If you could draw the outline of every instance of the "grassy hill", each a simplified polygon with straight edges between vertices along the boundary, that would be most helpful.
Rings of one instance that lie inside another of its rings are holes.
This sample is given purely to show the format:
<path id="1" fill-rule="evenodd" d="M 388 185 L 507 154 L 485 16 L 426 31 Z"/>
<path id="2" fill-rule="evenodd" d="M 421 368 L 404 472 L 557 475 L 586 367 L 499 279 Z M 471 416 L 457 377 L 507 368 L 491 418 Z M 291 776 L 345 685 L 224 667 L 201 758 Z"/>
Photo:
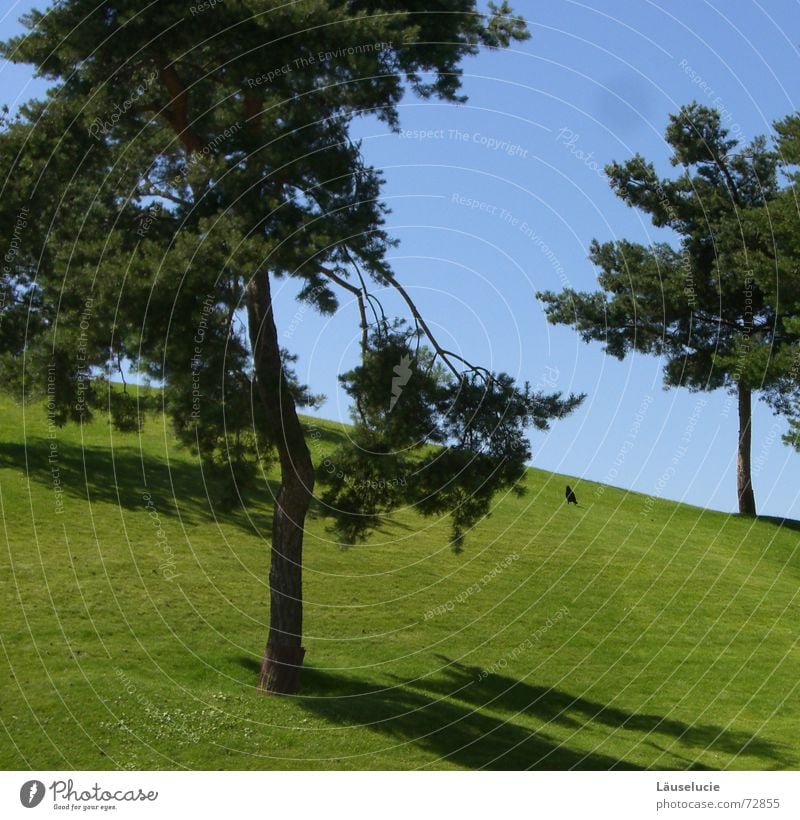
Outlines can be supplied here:
<path id="1" fill-rule="evenodd" d="M 0 402 L 0 588 L 3 602 L 0 629 L 0 766 L 21 769 L 186 768 L 544 768 L 771 769 L 799 767 L 798 529 L 794 522 L 741 519 L 531 469 L 525 498 L 507 497 L 470 535 L 463 556 L 448 550 L 448 522 L 428 522 L 409 511 L 397 516 L 366 546 L 342 550 L 332 543 L 323 518 L 309 520 L 305 551 L 306 662 L 301 698 L 264 698 L 253 690 L 267 631 L 267 562 L 271 504 L 267 485 L 234 513 L 221 513 L 194 457 L 179 448 L 167 424 L 149 420 L 142 435 L 115 433 L 105 421 L 61 430 L 51 440 L 42 406 L 22 408 L 3 398 Z M 319 460 L 342 431 L 329 423 L 313 454 Z M 576 489 L 581 506 L 565 506 L 562 492 L 567 481 Z"/>

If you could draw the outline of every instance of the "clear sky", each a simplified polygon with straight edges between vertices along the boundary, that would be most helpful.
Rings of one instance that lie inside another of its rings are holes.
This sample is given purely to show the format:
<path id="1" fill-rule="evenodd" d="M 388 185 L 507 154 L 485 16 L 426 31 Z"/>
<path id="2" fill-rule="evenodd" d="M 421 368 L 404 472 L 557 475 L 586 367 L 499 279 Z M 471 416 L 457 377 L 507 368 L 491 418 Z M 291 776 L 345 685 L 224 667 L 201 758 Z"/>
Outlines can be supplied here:
<path id="1" fill-rule="evenodd" d="M 400 240 L 392 262 L 437 334 L 470 359 L 536 384 L 554 380 L 559 390 L 588 393 L 584 406 L 546 433 L 532 433 L 535 466 L 726 511 L 735 511 L 736 404 L 725 392 L 700 393 L 662 388 L 661 361 L 635 354 L 620 362 L 603 354 L 600 344 L 585 345 L 570 328 L 548 326 L 535 292 L 544 289 L 596 289 L 596 273 L 586 256 L 591 238 L 643 241 L 668 238 L 613 195 L 600 169 L 611 160 L 624 160 L 639 151 L 664 174 L 672 172 L 663 135 L 668 115 L 692 100 L 718 106 L 732 134 L 745 140 L 770 131 L 773 122 L 798 109 L 800 6 L 797 1 L 605 0 L 583 3 L 560 0 L 525 0 L 511 5 L 529 20 L 532 39 L 500 53 L 486 52 L 464 64 L 467 104 L 457 106 L 407 97 L 401 109 L 403 133 L 397 136 L 369 117 L 356 123 L 368 160 L 385 171 L 390 232 Z M 335 375 L 355 363 L 358 346 L 358 313 L 346 300 L 335 317 L 322 318 L 294 302 L 294 284 L 281 281 L 275 289 L 282 344 L 300 355 L 299 374 L 316 391 L 329 397 L 319 416 L 348 419 L 347 401 L 338 388 Z M 779 441 L 786 424 L 759 401 L 755 409 L 753 437 L 754 482 L 759 513 L 800 518 L 800 457 Z M 44 88 L 24 67 L 0 66 L 0 100 L 12 105 Z M 17 16 L 40 2 L 12 2 L 0 23 L 0 38 L 17 31 Z M 401 312 L 401 306 L 387 293 L 384 304 Z"/>

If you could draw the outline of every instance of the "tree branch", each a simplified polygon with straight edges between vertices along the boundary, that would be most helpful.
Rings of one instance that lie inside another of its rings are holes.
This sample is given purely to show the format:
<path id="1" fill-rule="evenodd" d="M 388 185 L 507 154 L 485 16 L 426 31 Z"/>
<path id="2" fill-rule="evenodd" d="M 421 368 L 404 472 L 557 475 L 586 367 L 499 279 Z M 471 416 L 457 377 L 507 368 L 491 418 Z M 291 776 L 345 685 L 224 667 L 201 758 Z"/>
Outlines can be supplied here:
<path id="1" fill-rule="evenodd" d="M 343 246 L 344 253 L 350 261 L 354 268 L 359 278 L 361 284 L 361 288 L 367 301 L 368 301 L 377 325 L 380 326 L 381 320 L 386 324 L 386 316 L 382 304 L 378 298 L 369 292 L 367 287 L 365 278 L 356 259 L 352 255 L 348 247 Z M 381 318 L 379 319 L 377 311 L 375 308 L 375 302 L 380 310 Z"/>
<path id="2" fill-rule="evenodd" d="M 127 394 L 127 383 L 125 379 L 123 366 L 122 365 L 122 353 L 118 350 L 116 360 L 119 373 L 122 380 L 123 386 L 123 392 Z"/>
<path id="3" fill-rule="evenodd" d="M 175 131 L 186 151 L 188 156 L 197 151 L 202 150 L 201 142 L 190 129 L 188 106 L 188 92 L 181 81 L 173 63 L 159 69 L 159 76 L 170 96 L 171 102 L 170 109 L 163 108 L 163 114 Z"/>
<path id="4" fill-rule="evenodd" d="M 183 206 L 187 205 L 186 201 L 168 192 L 161 189 L 150 179 L 149 175 L 145 175 L 146 189 L 142 191 L 142 194 L 146 196 L 156 196 L 171 201 L 176 204 Z"/>
<path id="5" fill-rule="evenodd" d="M 360 289 L 351 284 L 337 274 L 332 270 L 322 266 L 318 266 L 321 273 L 352 294 L 356 297 L 359 309 L 361 319 L 362 337 L 362 357 L 366 352 L 367 348 L 368 330 L 368 325 L 364 300 L 364 292 Z"/>
<path id="6" fill-rule="evenodd" d="M 714 324 L 721 324 L 739 332 L 744 332 L 746 327 L 735 322 L 736 321 L 727 320 L 721 317 L 714 316 L 710 316 L 700 311 L 693 311 L 693 315 L 702 321 L 708 322 Z M 750 331 L 760 329 L 760 327 L 753 325 L 750 329 Z"/>
<path id="7" fill-rule="evenodd" d="M 433 347 L 435 352 L 443 361 L 456 378 L 460 379 L 462 375 L 452 362 L 451 358 L 460 361 L 471 371 L 482 373 L 491 380 L 491 373 L 485 368 L 474 365 L 470 362 L 454 352 L 442 348 L 430 329 L 413 301 L 406 291 L 388 271 L 384 273 L 385 279 L 395 288 L 404 300 L 416 322 L 423 332 Z"/>
<path id="8" fill-rule="evenodd" d="M 732 198 L 737 207 L 741 207 L 741 203 L 737 186 L 736 185 L 724 160 L 717 155 L 716 151 L 714 151 L 714 163 L 724 176 L 728 187 L 731 193 Z"/>

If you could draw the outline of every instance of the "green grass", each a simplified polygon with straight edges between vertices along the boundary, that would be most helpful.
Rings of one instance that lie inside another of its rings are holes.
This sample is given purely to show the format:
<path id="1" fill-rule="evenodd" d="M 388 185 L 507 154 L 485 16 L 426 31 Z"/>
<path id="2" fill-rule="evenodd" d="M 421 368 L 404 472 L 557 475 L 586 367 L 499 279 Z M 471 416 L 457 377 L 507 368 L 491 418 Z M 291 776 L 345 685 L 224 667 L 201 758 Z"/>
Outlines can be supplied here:
<path id="1" fill-rule="evenodd" d="M 57 456 L 63 488 L 63 513 L 56 512 L 46 418 L 40 405 L 24 408 L 0 401 L 0 583 L 3 605 L 0 620 L 0 765 L 10 769 L 535 768 L 777 769 L 799 767 L 798 528 L 794 522 L 741 519 L 531 469 L 526 497 L 501 499 L 493 515 L 471 532 L 463 556 L 449 551 L 447 521 L 428 522 L 410 511 L 398 515 L 365 546 L 342 550 L 333 543 L 322 518 L 308 522 L 305 553 L 306 655 L 302 697 L 267 699 L 253 689 L 268 626 L 267 569 L 271 487 L 266 484 L 234 513 L 219 513 L 194 458 L 178 447 L 167 425 L 149 420 L 142 435 L 114 433 L 104 421 L 57 431 Z M 165 537 L 179 575 L 170 581 L 161 569 Z M 331 423 L 314 454 L 318 460 L 342 432 Z M 579 508 L 564 505 L 564 483 L 577 489 Z M 145 506 L 144 492 L 152 498 L 163 534 Z M 508 566 L 482 582 L 499 560 Z"/>

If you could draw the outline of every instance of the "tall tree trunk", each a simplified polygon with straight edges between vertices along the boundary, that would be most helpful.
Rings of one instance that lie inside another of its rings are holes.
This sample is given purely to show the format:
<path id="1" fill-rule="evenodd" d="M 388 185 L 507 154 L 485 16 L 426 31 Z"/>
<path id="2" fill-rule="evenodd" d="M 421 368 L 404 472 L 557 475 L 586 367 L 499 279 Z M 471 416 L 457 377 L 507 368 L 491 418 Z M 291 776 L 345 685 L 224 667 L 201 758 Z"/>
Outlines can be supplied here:
<path id="1" fill-rule="evenodd" d="M 314 486 L 314 469 L 294 400 L 283 371 L 277 332 L 273 314 L 268 272 L 259 272 L 247 286 L 246 295 L 250 339 L 253 353 L 258 393 L 267 421 L 268 429 L 278 451 L 281 471 L 281 487 L 275 503 L 273 522 L 269 579 L 270 591 L 270 627 L 258 685 L 259 691 L 269 694 L 296 694 L 299 690 L 300 671 L 305 651 L 302 645 L 302 561 L 303 529 Z"/>
<path id="2" fill-rule="evenodd" d="M 756 515 L 756 506 L 751 477 L 751 445 L 752 423 L 752 398 L 750 389 L 739 383 L 738 394 L 739 428 L 737 462 L 737 485 L 739 509 L 740 514 Z"/>

